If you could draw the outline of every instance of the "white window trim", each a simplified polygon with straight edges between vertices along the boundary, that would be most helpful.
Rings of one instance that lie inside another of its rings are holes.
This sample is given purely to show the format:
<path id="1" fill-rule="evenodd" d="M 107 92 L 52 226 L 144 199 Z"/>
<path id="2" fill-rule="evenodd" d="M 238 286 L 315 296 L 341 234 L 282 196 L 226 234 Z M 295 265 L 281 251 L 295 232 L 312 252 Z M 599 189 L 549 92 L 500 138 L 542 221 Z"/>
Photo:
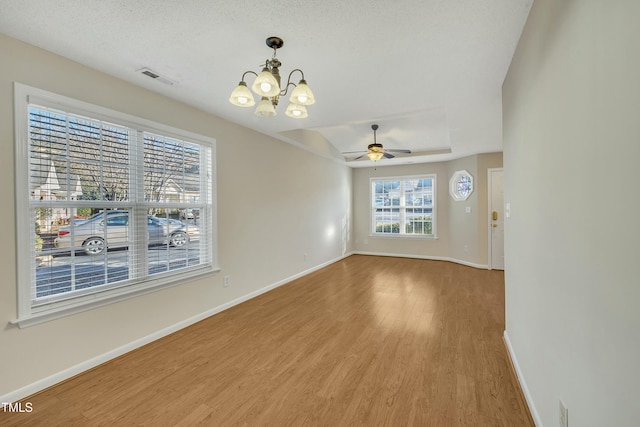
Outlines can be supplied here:
<path id="1" fill-rule="evenodd" d="M 22 328 L 151 292 L 185 283 L 191 280 L 220 271 L 218 265 L 217 222 L 216 140 L 208 137 L 67 97 L 15 82 L 14 87 L 14 110 L 16 197 L 17 295 L 18 317 L 10 322 Z M 46 310 L 39 310 L 32 306 L 30 285 L 31 281 L 31 241 L 19 236 L 30 236 L 32 231 L 31 217 L 24 212 L 30 212 L 29 196 L 29 125 L 28 112 L 29 104 L 39 104 L 53 108 L 58 107 L 97 119 L 113 122 L 169 137 L 191 141 L 211 148 L 213 158 L 211 162 L 211 227 L 210 239 L 212 259 L 211 264 L 177 274 L 168 274 L 131 285 L 113 288 L 105 291 L 67 300 L 61 300 L 48 306 Z"/>
<path id="2" fill-rule="evenodd" d="M 436 174 L 424 174 L 420 175 L 400 176 L 389 176 L 371 177 L 369 184 L 369 214 L 370 218 L 369 231 L 369 237 L 376 238 L 380 238 L 414 240 L 435 240 L 439 239 L 437 232 L 437 190 L 437 179 Z M 413 179 L 433 179 L 433 197 L 432 222 L 433 234 L 431 235 L 410 234 L 378 233 L 374 232 L 375 215 L 374 206 L 375 201 L 373 195 L 372 186 L 375 181 L 390 180 L 388 181 L 397 180 L 410 180 Z"/>
<path id="3" fill-rule="evenodd" d="M 390 239 L 413 240 L 437 240 L 440 238 L 436 234 L 432 235 L 409 234 L 377 233 L 370 232 L 369 237 L 373 238 L 382 239 Z"/>

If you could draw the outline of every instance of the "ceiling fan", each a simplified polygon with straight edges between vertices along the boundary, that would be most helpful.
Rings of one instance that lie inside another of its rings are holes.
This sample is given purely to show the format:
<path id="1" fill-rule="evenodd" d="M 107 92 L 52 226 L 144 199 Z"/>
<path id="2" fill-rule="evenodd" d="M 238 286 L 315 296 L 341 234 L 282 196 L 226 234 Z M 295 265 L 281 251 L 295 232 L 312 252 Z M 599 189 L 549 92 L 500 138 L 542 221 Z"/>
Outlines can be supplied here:
<path id="1" fill-rule="evenodd" d="M 396 157 L 392 153 L 396 153 L 411 154 L 411 150 L 401 149 L 384 149 L 382 144 L 377 143 L 376 136 L 376 132 L 379 126 L 377 124 L 373 124 L 371 127 L 374 133 L 374 140 L 373 144 L 369 144 L 366 153 L 365 151 L 343 152 L 344 155 L 365 153 L 351 160 L 358 160 L 367 157 L 371 160 L 374 161 L 380 160 L 382 157 L 387 158 L 392 158 Z"/>

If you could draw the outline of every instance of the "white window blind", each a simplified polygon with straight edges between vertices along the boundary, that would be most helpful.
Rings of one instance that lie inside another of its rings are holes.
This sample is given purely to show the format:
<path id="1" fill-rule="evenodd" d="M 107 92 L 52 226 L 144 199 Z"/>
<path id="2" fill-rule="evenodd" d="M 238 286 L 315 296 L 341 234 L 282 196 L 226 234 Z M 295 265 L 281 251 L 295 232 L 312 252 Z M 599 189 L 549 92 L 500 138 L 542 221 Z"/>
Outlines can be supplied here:
<path id="1" fill-rule="evenodd" d="M 215 140 L 16 84 L 16 116 L 16 147 L 16 156 L 18 211 L 18 252 L 24 258 L 19 264 L 19 320 L 41 317 L 90 304 L 116 299 L 160 286 L 166 286 L 215 269 L 215 260 L 213 160 Z"/>

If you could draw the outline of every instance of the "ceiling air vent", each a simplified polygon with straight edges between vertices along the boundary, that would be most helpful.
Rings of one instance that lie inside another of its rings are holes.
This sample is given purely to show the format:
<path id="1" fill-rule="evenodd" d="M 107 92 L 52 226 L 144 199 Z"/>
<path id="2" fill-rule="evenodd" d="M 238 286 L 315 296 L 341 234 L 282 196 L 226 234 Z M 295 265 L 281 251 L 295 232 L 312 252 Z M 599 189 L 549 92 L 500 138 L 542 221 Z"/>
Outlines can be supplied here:
<path id="1" fill-rule="evenodd" d="M 143 68 L 136 71 L 146 76 L 165 84 L 170 85 L 174 85 L 174 81 L 172 81 L 172 80 L 162 76 L 154 71 L 153 71 L 148 68 Z"/>

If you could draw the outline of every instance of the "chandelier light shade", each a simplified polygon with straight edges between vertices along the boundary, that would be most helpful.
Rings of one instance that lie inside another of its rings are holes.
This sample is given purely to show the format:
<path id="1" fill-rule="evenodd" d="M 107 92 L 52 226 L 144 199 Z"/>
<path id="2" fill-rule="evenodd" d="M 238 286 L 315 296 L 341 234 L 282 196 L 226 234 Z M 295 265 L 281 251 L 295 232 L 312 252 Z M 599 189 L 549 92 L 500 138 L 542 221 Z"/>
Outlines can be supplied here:
<path id="1" fill-rule="evenodd" d="M 305 106 L 314 104 L 315 100 L 314 96 L 311 90 L 306 83 L 305 79 L 302 79 L 293 91 L 290 98 L 290 102 Z"/>
<path id="2" fill-rule="evenodd" d="M 296 104 L 294 103 L 290 103 L 285 112 L 286 115 L 293 118 L 306 118 L 308 115 L 306 107 L 303 105 Z"/>
<path id="3" fill-rule="evenodd" d="M 265 61 L 265 65 L 260 74 L 252 71 L 246 71 L 243 75 L 241 81 L 231 94 L 229 100 L 231 104 L 241 107 L 250 107 L 255 105 L 254 93 L 262 98 L 256 107 L 255 114 L 262 117 L 276 117 L 276 110 L 280 97 L 287 95 L 290 86 L 294 86 L 289 99 L 290 103 L 285 112 L 288 117 L 297 118 L 308 118 L 307 106 L 315 103 L 315 98 L 305 79 L 302 70 L 296 69 L 290 72 L 286 83 L 282 88 L 279 68 L 282 64 L 276 57 L 277 50 L 283 46 L 284 42 L 278 37 L 268 37 L 266 41 L 267 46 L 273 49 L 273 57 Z M 252 74 L 256 76 L 250 91 L 245 80 L 246 74 Z M 302 75 L 297 85 L 290 80 L 294 72 L 298 72 Z"/>
<path id="4" fill-rule="evenodd" d="M 279 83 L 269 69 L 266 66 L 262 71 L 256 78 L 252 86 L 252 90 L 257 94 L 264 97 L 272 97 L 276 96 L 280 94 L 280 90 Z"/>
<path id="5" fill-rule="evenodd" d="M 272 117 L 276 116 L 276 112 L 275 107 L 270 100 L 266 97 L 262 97 L 262 100 L 258 104 L 255 111 L 255 115 L 262 117 Z"/>
<path id="6" fill-rule="evenodd" d="M 255 101 L 253 95 L 249 89 L 244 81 L 241 81 L 231 94 L 229 101 L 234 105 L 241 107 L 250 107 L 255 105 Z"/>

